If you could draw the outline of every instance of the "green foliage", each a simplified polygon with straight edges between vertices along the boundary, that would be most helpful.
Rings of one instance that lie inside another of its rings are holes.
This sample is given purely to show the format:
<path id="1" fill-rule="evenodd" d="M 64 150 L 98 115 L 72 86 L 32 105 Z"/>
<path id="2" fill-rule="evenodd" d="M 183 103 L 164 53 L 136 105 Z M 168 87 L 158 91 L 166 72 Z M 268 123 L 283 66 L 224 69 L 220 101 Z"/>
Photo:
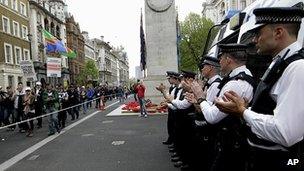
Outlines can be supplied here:
<path id="1" fill-rule="evenodd" d="M 77 84 L 84 85 L 85 85 L 89 82 L 87 81 L 93 81 L 91 80 L 98 79 L 99 77 L 99 72 L 97 67 L 96 66 L 95 62 L 93 60 L 90 60 L 86 61 L 85 67 L 76 78 Z"/>
<path id="2" fill-rule="evenodd" d="M 180 47 L 180 54 L 181 58 L 180 63 L 180 68 L 182 69 L 196 71 L 197 69 L 197 65 L 200 59 L 203 52 L 209 29 L 214 25 L 212 21 L 194 13 L 190 13 L 185 19 L 185 21 L 181 22 L 181 40 L 179 45 Z M 213 32 L 213 35 L 210 40 L 212 41 L 216 33 Z"/>

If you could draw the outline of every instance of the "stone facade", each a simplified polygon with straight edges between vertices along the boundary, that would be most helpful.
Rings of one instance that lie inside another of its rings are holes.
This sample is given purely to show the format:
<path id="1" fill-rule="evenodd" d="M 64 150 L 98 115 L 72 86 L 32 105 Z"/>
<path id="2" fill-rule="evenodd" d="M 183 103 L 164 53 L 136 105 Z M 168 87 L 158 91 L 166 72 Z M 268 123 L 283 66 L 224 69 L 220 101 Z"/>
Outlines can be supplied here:
<path id="1" fill-rule="evenodd" d="M 104 41 L 104 39 L 102 35 L 100 39 L 96 38 L 92 40 L 94 43 L 94 47 L 96 54 L 97 63 L 100 75 L 99 82 L 103 84 L 107 84 L 111 86 L 124 85 L 128 82 L 129 76 L 129 65 L 127 55 L 121 48 L 115 48 L 111 47 L 109 43 Z"/>
<path id="2" fill-rule="evenodd" d="M 63 81 L 68 81 L 69 79 L 68 65 L 68 61 L 67 57 L 60 55 L 55 56 L 62 59 L 62 78 L 47 78 L 46 73 L 46 58 L 49 56 L 54 57 L 53 54 L 46 54 L 46 51 L 44 47 L 46 43 L 41 29 L 45 29 L 58 39 L 62 41 L 66 45 L 66 33 L 65 18 L 63 17 L 65 10 L 65 3 L 61 0 L 30 0 L 30 34 L 32 35 L 31 44 L 32 53 L 33 57 L 33 61 L 38 80 L 44 84 L 46 82 L 53 84 L 53 85 L 58 84 L 63 84 Z"/>
<path id="3" fill-rule="evenodd" d="M 84 49 L 85 45 L 85 41 L 80 29 L 79 24 L 75 21 L 73 16 L 70 15 L 66 17 L 66 22 L 67 42 L 67 46 L 75 52 L 76 52 L 77 56 L 75 59 L 73 59 L 69 60 L 70 81 L 72 83 L 76 83 L 76 79 L 78 74 L 84 69 L 85 65 L 85 54 Z"/>
<path id="4" fill-rule="evenodd" d="M 178 70 L 177 44 L 176 21 L 176 15 L 175 0 L 145 0 L 145 21 L 146 43 L 146 50 L 147 54 L 146 56 L 147 76 L 144 80 L 147 89 L 146 94 L 146 98 L 151 100 L 156 103 L 160 102 L 163 96 L 154 88 L 161 83 L 168 84 L 168 82 L 165 76 L 167 70 L 174 71 Z"/>
<path id="5" fill-rule="evenodd" d="M 15 89 L 19 81 L 25 83 L 26 81 L 23 77 L 19 64 L 20 60 L 30 60 L 33 58 L 30 54 L 30 44 L 28 36 L 29 24 L 29 4 L 28 0 L 1 0 L 0 3 L 0 86 L 4 87 L 11 86 Z"/>

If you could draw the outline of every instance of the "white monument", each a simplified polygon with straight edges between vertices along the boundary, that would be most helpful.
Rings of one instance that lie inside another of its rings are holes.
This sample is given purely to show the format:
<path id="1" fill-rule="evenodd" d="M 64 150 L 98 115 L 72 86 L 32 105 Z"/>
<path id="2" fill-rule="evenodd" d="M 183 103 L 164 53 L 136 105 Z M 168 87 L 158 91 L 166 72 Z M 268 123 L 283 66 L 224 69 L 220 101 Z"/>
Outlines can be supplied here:
<path id="1" fill-rule="evenodd" d="M 178 71 L 177 43 L 176 22 L 176 17 L 175 0 L 145 0 L 145 9 L 146 43 L 146 56 L 147 76 L 144 80 L 147 90 L 146 95 L 146 99 L 150 99 L 154 103 L 159 103 L 163 99 L 161 94 L 154 88 L 161 83 L 165 83 L 168 87 L 169 86 L 168 82 L 166 78 L 166 71 Z"/>

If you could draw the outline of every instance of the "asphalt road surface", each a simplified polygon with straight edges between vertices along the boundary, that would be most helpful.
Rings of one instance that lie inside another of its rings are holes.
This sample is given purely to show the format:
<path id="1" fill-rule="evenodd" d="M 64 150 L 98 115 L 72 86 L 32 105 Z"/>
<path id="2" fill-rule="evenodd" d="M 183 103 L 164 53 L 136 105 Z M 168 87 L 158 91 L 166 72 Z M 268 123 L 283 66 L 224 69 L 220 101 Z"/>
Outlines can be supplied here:
<path id="1" fill-rule="evenodd" d="M 121 105 L 112 101 L 106 105 L 112 105 L 102 112 L 91 109 L 86 115 L 82 114 L 78 120 L 72 122 L 68 116 L 68 123 L 66 128 L 59 134 L 48 137 L 47 119 L 44 119 L 43 128 L 38 130 L 34 129 L 34 137 L 29 138 L 23 133 L 16 131 L 12 132 L 4 130 L 0 130 L 0 171 L 7 167 L 7 170 L 15 171 L 28 170 L 51 171 L 55 170 L 66 171 L 86 170 L 91 171 L 95 170 L 112 171 L 138 171 L 136 170 L 145 171 L 155 170 L 162 171 L 172 171 L 177 170 L 170 161 L 170 156 L 167 147 L 160 143 L 166 138 L 166 115 L 160 115 L 150 116 L 147 118 L 135 116 L 123 116 L 107 117 L 106 115 Z"/>

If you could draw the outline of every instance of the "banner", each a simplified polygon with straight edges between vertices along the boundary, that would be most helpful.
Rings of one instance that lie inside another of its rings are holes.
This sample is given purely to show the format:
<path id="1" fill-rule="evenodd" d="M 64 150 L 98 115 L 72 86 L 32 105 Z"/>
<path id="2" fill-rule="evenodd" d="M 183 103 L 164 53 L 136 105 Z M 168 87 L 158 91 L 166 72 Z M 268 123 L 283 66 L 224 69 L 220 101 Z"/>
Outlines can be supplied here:
<path id="1" fill-rule="evenodd" d="M 57 58 L 49 57 L 47 59 L 47 77 L 61 77 L 61 58 Z"/>
<path id="2" fill-rule="evenodd" d="M 32 61 L 20 61 L 20 67 L 22 71 L 24 76 L 27 80 L 28 81 L 37 81 L 37 78 L 34 68 Z"/>

